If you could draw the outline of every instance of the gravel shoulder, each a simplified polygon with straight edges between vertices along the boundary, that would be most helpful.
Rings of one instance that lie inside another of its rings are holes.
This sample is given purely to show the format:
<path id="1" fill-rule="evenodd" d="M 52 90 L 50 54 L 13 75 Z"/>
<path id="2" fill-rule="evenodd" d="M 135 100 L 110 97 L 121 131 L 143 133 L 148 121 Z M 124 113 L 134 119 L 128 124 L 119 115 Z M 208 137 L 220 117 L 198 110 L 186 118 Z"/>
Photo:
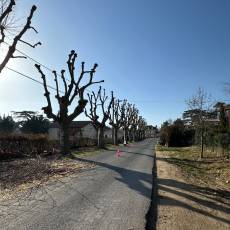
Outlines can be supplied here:
<path id="1" fill-rule="evenodd" d="M 158 202 L 158 209 L 157 230 L 185 230 L 230 230 L 230 203 L 229 199 L 219 198 L 213 195 L 214 191 L 198 184 L 194 181 L 185 178 L 179 168 L 174 165 L 169 163 L 167 159 L 169 157 L 163 152 L 157 151 L 156 155 L 157 169 Z"/>

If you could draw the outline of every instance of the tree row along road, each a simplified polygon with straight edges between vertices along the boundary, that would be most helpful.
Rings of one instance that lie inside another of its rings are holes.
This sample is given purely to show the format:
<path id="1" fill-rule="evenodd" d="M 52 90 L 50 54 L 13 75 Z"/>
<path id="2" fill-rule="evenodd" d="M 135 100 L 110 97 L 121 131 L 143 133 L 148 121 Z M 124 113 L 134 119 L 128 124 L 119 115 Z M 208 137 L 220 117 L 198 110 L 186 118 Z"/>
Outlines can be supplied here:
<path id="1" fill-rule="evenodd" d="M 145 217 L 150 206 L 152 189 L 152 178 L 153 156 L 154 142 L 151 138 L 138 143 L 133 144 L 128 147 L 121 147 L 120 149 L 122 156 L 117 158 L 114 151 L 104 151 L 92 157 L 84 158 L 83 161 L 88 161 L 96 164 L 95 168 L 80 173 L 75 177 L 66 179 L 65 182 L 55 183 L 51 184 L 45 191 L 40 191 L 40 194 L 35 195 L 40 198 L 34 198 L 30 200 L 22 200 L 19 205 L 15 204 L 8 208 L 12 211 L 10 216 L 0 217 L 0 223 L 1 229 L 77 229 L 98 229 L 102 230 L 115 229 L 145 229 L 146 219 Z"/>

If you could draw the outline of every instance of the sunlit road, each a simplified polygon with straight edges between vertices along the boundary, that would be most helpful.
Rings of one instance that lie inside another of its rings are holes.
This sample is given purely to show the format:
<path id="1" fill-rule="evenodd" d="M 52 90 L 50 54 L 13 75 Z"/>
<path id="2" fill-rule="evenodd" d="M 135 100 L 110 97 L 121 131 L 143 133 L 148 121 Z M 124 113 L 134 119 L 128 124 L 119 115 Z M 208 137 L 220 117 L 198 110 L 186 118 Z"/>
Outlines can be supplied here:
<path id="1" fill-rule="evenodd" d="M 153 152 L 154 146 L 154 142 L 151 138 L 147 140 L 133 144 L 127 147 L 121 147 L 121 157 L 116 157 L 114 151 L 105 151 L 95 156 L 86 158 L 85 161 L 93 162 L 97 165 L 95 168 L 82 172 L 75 177 L 67 180 L 65 183 L 55 183 L 50 185 L 46 191 L 41 192 L 45 198 L 39 198 L 27 201 L 21 201 L 19 206 L 14 207 L 19 211 L 14 211 L 14 215 L 6 216 L 4 218 L 0 216 L 0 229 L 15 229 L 19 230 L 23 229 L 51 229 L 55 230 L 60 229 L 80 229 L 85 230 L 90 229 L 112 230 L 145 229 L 146 220 L 145 216 L 148 211 L 151 199 L 152 183 Z M 41 194 L 36 196 L 41 197 Z"/>

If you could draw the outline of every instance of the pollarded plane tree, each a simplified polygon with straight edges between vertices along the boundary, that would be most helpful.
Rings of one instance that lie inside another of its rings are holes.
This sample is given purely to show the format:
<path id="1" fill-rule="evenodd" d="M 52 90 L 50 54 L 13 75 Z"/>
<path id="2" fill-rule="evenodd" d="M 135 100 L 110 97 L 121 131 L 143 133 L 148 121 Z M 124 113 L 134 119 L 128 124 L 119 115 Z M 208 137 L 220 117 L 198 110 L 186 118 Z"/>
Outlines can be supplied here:
<path id="1" fill-rule="evenodd" d="M 25 35 L 27 31 L 31 29 L 35 32 L 37 33 L 37 30 L 32 26 L 31 26 L 33 15 L 34 17 L 34 12 L 36 11 L 36 7 L 34 4 L 32 7 L 24 25 L 22 27 L 17 25 L 17 21 L 15 18 L 14 13 L 14 9 L 16 5 L 16 1 L 14 0 L 1 0 L 0 3 L 0 46 L 4 43 L 8 45 L 9 45 L 7 52 L 4 55 L 0 61 L 0 74 L 4 68 L 11 58 L 27 58 L 24 56 L 18 56 L 14 55 L 15 51 L 16 51 L 16 47 L 19 42 L 23 43 L 33 48 L 34 48 L 38 45 L 41 45 L 41 42 L 37 42 L 36 44 L 31 44 L 30 42 L 26 41 L 23 39 L 23 35 Z M 7 32 L 11 34 L 12 35 L 13 34 L 13 39 L 10 45 L 6 40 Z M 20 28 L 19 31 L 15 28 Z M 14 33 L 12 33 L 13 29 Z"/>
<path id="2" fill-rule="evenodd" d="M 128 100 L 123 100 L 123 101 L 121 105 L 121 121 L 124 134 L 124 145 L 126 145 L 128 140 L 128 133 L 129 129 L 130 115 L 132 106 L 131 104 L 126 101 Z"/>
<path id="3" fill-rule="evenodd" d="M 128 104 L 127 113 L 127 124 L 128 140 L 131 141 L 135 141 L 135 135 L 137 123 L 136 118 L 138 118 L 138 111 L 136 107 L 134 106 L 136 105 Z"/>
<path id="4" fill-rule="evenodd" d="M 145 120 L 141 117 L 139 116 L 139 112 L 137 108 L 133 105 L 127 102 L 127 100 L 123 100 L 123 101 L 119 100 L 115 100 L 115 99 L 112 93 L 113 102 L 111 111 L 110 116 L 110 125 L 113 127 L 114 131 L 114 144 L 117 144 L 117 134 L 120 128 L 123 128 L 124 144 L 127 144 L 127 141 L 133 140 L 134 141 L 139 140 L 142 133 L 143 138 L 144 136 L 144 131 L 146 124 Z M 138 129 L 139 126 L 139 131 Z"/>
<path id="5" fill-rule="evenodd" d="M 127 103 L 127 107 L 126 118 L 127 124 L 126 122 L 127 133 L 128 141 L 135 141 L 135 134 L 137 126 L 138 118 L 138 112 L 137 108 L 133 105 L 129 103 Z"/>
<path id="6" fill-rule="evenodd" d="M 100 85 L 98 92 L 96 94 L 93 90 L 92 94 L 88 94 L 90 108 L 88 113 L 85 109 L 85 114 L 91 121 L 97 132 L 97 146 L 100 148 L 104 148 L 105 145 L 104 140 L 104 129 L 106 126 L 106 122 L 108 121 L 111 107 L 112 105 L 112 96 L 108 103 L 108 97 L 105 92 L 104 88 L 103 91 Z M 100 118 L 99 113 L 101 113 L 101 120 Z"/>
<path id="7" fill-rule="evenodd" d="M 127 120 L 126 118 L 127 122 L 127 140 L 129 143 L 132 139 L 132 129 L 133 119 L 134 105 L 133 105 L 129 103 L 127 105 Z"/>
<path id="8" fill-rule="evenodd" d="M 123 142 L 125 146 L 127 143 L 126 126 L 127 128 L 127 116 L 126 118 L 127 110 L 127 100 L 123 100 L 121 104 L 120 111 L 121 127 L 123 130 Z"/>
<path id="9" fill-rule="evenodd" d="M 112 91 L 112 106 L 111 111 L 109 115 L 109 124 L 112 126 L 113 130 L 113 141 L 114 145 L 118 145 L 118 133 L 119 131 L 122 126 L 121 106 L 121 100 L 115 98 Z"/>
<path id="10" fill-rule="evenodd" d="M 147 124 L 145 120 L 142 116 L 139 116 L 138 123 L 138 140 L 143 140 L 145 137 L 145 129 Z"/>
<path id="11" fill-rule="evenodd" d="M 138 110 L 135 106 L 134 104 L 132 107 L 132 108 L 130 116 L 130 127 L 131 139 L 132 141 L 136 141 L 136 136 L 137 134 L 136 135 L 138 123 L 139 114 L 138 116 L 139 112 Z"/>
<path id="12" fill-rule="evenodd" d="M 86 117 L 88 117 L 91 121 L 97 133 L 97 145 L 99 145 L 99 138 L 98 134 L 100 125 L 99 119 L 98 112 L 97 110 L 100 103 L 99 102 L 99 96 L 101 89 L 101 87 L 99 87 L 99 90 L 96 95 L 94 91 L 93 90 L 92 94 L 87 94 L 89 101 L 89 113 L 85 108 L 85 113 Z"/>
<path id="13" fill-rule="evenodd" d="M 70 154 L 69 131 L 70 123 L 83 112 L 88 102 L 88 100 L 84 98 L 85 90 L 93 84 L 104 82 L 104 80 L 98 81 L 93 81 L 94 76 L 96 69 L 98 65 L 94 64 L 93 68 L 90 70 L 85 70 L 85 64 L 83 61 L 81 64 L 80 73 L 78 77 L 79 78 L 75 78 L 75 63 L 77 56 L 77 54 L 73 49 L 69 55 L 67 63 L 68 67 L 68 71 L 70 78 L 69 84 L 67 84 L 67 79 L 65 75 L 65 70 L 61 70 L 60 74 L 64 88 L 64 93 L 59 90 L 60 87 L 58 78 L 59 74 L 55 71 L 53 71 L 54 79 L 56 87 L 56 95 L 55 97 L 58 103 L 59 110 L 56 114 L 54 113 L 49 90 L 47 85 L 46 76 L 42 70 L 40 65 L 36 64 L 35 65 L 42 78 L 45 92 L 44 95 L 47 101 L 47 106 L 42 108 L 47 117 L 58 123 L 61 129 L 61 150 L 62 154 Z M 68 112 L 71 105 L 74 105 L 74 108 L 72 112 Z M 85 82 L 87 83 L 82 83 L 86 76 L 90 77 Z M 76 99 L 79 101 L 75 107 Z"/>
<path id="14" fill-rule="evenodd" d="M 147 121 L 146 122 L 145 118 L 143 118 L 142 129 L 143 139 L 145 139 L 146 138 L 145 133 L 146 133 Z"/>

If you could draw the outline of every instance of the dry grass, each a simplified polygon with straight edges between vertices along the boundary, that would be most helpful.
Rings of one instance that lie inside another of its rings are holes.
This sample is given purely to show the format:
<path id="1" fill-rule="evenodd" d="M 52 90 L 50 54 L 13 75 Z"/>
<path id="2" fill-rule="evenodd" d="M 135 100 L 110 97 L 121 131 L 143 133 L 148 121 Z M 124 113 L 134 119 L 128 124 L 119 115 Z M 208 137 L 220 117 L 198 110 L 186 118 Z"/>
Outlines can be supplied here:
<path id="1" fill-rule="evenodd" d="M 75 157 L 85 157 L 92 156 L 101 152 L 101 149 L 98 148 L 94 146 L 90 147 L 84 147 L 77 149 L 79 150 L 74 151 L 73 150 L 71 154 Z"/>
<path id="2" fill-rule="evenodd" d="M 120 145 L 116 146 L 112 144 L 106 144 L 104 149 L 100 149 L 100 148 L 94 146 L 90 147 L 84 147 L 77 149 L 79 150 L 73 151 L 72 150 L 72 155 L 75 157 L 86 157 L 93 156 L 103 151 L 104 150 L 108 150 L 115 151 L 118 147 L 119 146 L 123 146 L 123 144 L 118 144 Z"/>
<path id="3" fill-rule="evenodd" d="M 38 158 L 22 159 L 17 159 L 9 161 L 4 161 L 0 162 L 0 200 L 4 200 L 10 198 L 16 194 L 27 191 L 31 189 L 36 189 L 42 186 L 51 180 L 55 181 L 67 176 L 77 173 L 84 169 L 90 168 L 94 166 L 93 164 L 86 163 L 76 160 L 66 158 L 60 159 L 58 157 L 46 158 L 42 158 Z"/>
<path id="4" fill-rule="evenodd" d="M 202 159 L 199 158 L 200 151 L 198 147 L 184 147 L 176 148 L 172 147 L 166 148 L 168 147 L 156 146 L 156 150 L 164 153 L 168 156 L 167 161 L 181 168 L 185 175 L 188 179 L 192 179 L 202 184 L 208 185 L 210 187 L 225 190 L 230 190 L 230 159 L 228 158 L 216 157 L 216 154 L 212 154 L 211 152 L 205 152 L 205 157 Z"/>

